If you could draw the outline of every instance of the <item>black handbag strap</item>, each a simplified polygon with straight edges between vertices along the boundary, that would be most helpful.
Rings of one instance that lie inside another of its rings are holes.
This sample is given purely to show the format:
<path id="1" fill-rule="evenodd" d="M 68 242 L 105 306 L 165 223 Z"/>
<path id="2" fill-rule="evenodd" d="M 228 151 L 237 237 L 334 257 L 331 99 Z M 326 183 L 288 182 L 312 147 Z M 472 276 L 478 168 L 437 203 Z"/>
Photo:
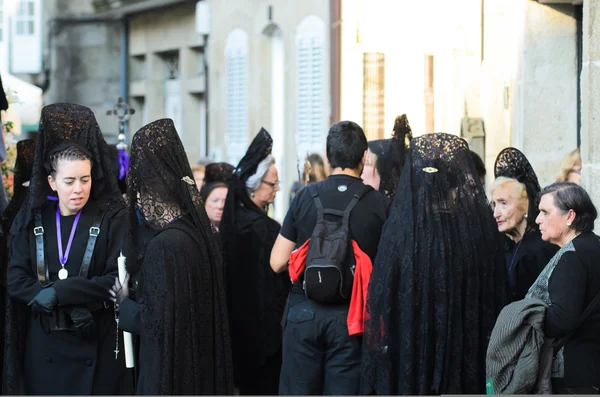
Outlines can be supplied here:
<path id="1" fill-rule="evenodd" d="M 102 222 L 104 216 L 104 212 L 99 212 L 94 221 L 93 226 L 89 230 L 89 236 L 85 253 L 82 262 L 80 269 L 79 276 L 87 278 L 88 273 L 91 262 L 93 256 L 94 250 L 98 235 L 100 234 L 100 226 Z"/>
<path id="2" fill-rule="evenodd" d="M 560 350 L 569 340 L 575 333 L 587 318 L 594 310 L 600 301 L 600 291 L 598 291 L 593 299 L 590 303 L 586 308 L 581 316 L 575 329 L 559 340 L 555 346 L 556 351 Z"/>
<path id="3" fill-rule="evenodd" d="M 37 277 L 40 284 L 43 288 L 49 287 L 53 283 L 48 281 L 49 279 L 48 268 L 45 261 L 44 240 L 44 229 L 42 223 L 42 217 L 41 212 L 37 212 L 34 219 L 34 227 L 33 232 L 35 236 L 36 242 Z"/>

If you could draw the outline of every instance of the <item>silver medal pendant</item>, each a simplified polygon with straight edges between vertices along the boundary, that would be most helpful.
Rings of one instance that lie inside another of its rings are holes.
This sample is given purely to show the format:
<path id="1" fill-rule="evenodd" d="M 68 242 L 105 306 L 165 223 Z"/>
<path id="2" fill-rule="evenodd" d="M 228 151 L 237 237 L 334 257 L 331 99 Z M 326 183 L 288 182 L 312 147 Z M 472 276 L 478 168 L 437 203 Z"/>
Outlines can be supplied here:
<path id="1" fill-rule="evenodd" d="M 67 279 L 68 275 L 68 271 L 63 267 L 58 273 L 58 278 L 62 280 Z"/>

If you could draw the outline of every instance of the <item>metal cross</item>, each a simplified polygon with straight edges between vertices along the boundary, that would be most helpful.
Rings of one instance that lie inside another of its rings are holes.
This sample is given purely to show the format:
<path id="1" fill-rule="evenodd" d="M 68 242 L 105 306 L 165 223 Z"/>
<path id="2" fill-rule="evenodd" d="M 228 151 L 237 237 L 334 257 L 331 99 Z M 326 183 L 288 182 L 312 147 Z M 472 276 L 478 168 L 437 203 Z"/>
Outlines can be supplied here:
<path id="1" fill-rule="evenodd" d="M 106 114 L 110 116 L 110 115 L 114 115 L 118 118 L 119 126 L 119 133 L 118 138 L 119 142 L 117 146 L 118 149 L 126 150 L 127 146 L 125 142 L 126 141 L 125 128 L 126 124 L 129 120 L 131 116 L 135 113 L 135 109 L 131 108 L 124 100 L 122 97 L 118 97 L 117 102 L 112 110 L 107 110 Z"/>

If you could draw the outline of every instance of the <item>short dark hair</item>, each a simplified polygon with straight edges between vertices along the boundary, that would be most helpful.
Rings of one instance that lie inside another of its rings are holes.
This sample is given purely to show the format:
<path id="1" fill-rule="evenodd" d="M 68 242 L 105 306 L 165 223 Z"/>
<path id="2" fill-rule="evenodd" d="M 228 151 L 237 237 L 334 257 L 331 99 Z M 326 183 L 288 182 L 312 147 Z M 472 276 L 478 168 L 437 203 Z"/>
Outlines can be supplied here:
<path id="1" fill-rule="evenodd" d="M 58 166 L 58 162 L 62 160 L 64 161 L 68 161 L 83 160 L 81 161 L 89 160 L 93 168 L 93 159 L 86 153 L 82 150 L 76 146 L 68 146 L 66 148 L 51 154 L 50 157 L 51 171 L 50 173 L 53 179 L 56 178 L 56 174 Z"/>
<path id="2" fill-rule="evenodd" d="M 351 121 L 341 121 L 331 126 L 328 133 L 326 147 L 327 156 L 332 168 L 347 168 L 356 169 L 359 165 L 364 155 L 364 153 L 368 148 L 367 140 L 363 130 L 359 125 Z"/>
<path id="3" fill-rule="evenodd" d="M 540 194 L 540 198 L 547 194 L 553 194 L 554 202 L 555 206 L 563 213 L 565 213 L 572 209 L 576 214 L 575 220 L 572 224 L 573 229 L 580 233 L 591 232 L 594 228 L 594 222 L 597 217 L 597 210 L 587 192 L 580 185 L 570 182 L 557 182 L 545 187 Z"/>
<path id="4" fill-rule="evenodd" d="M 486 170 L 485 165 L 483 161 L 479 155 L 475 152 L 469 149 L 469 153 L 471 158 L 474 163 L 476 171 L 480 178 L 484 178 L 486 175 Z"/>

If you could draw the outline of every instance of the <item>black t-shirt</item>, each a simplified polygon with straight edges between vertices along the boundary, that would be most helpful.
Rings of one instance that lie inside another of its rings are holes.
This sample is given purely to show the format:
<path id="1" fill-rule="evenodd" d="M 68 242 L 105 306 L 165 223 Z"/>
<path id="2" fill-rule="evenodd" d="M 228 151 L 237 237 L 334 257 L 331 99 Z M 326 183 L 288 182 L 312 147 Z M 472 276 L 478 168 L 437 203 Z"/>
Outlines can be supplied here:
<path id="1" fill-rule="evenodd" d="M 350 237 L 355 240 L 361 249 L 374 261 L 377 251 L 383 225 L 387 217 L 388 210 L 391 203 L 389 199 L 377 191 L 373 190 L 363 196 L 353 209 L 349 219 Z M 297 193 L 284 220 L 280 233 L 285 238 L 296 243 L 297 248 L 305 243 L 311 236 L 317 220 L 317 210 L 309 190 L 305 188 Z M 327 179 L 316 184 L 322 204 L 325 209 L 345 210 L 349 204 L 354 194 L 363 183 L 361 179 L 346 175 L 331 175 Z"/>

